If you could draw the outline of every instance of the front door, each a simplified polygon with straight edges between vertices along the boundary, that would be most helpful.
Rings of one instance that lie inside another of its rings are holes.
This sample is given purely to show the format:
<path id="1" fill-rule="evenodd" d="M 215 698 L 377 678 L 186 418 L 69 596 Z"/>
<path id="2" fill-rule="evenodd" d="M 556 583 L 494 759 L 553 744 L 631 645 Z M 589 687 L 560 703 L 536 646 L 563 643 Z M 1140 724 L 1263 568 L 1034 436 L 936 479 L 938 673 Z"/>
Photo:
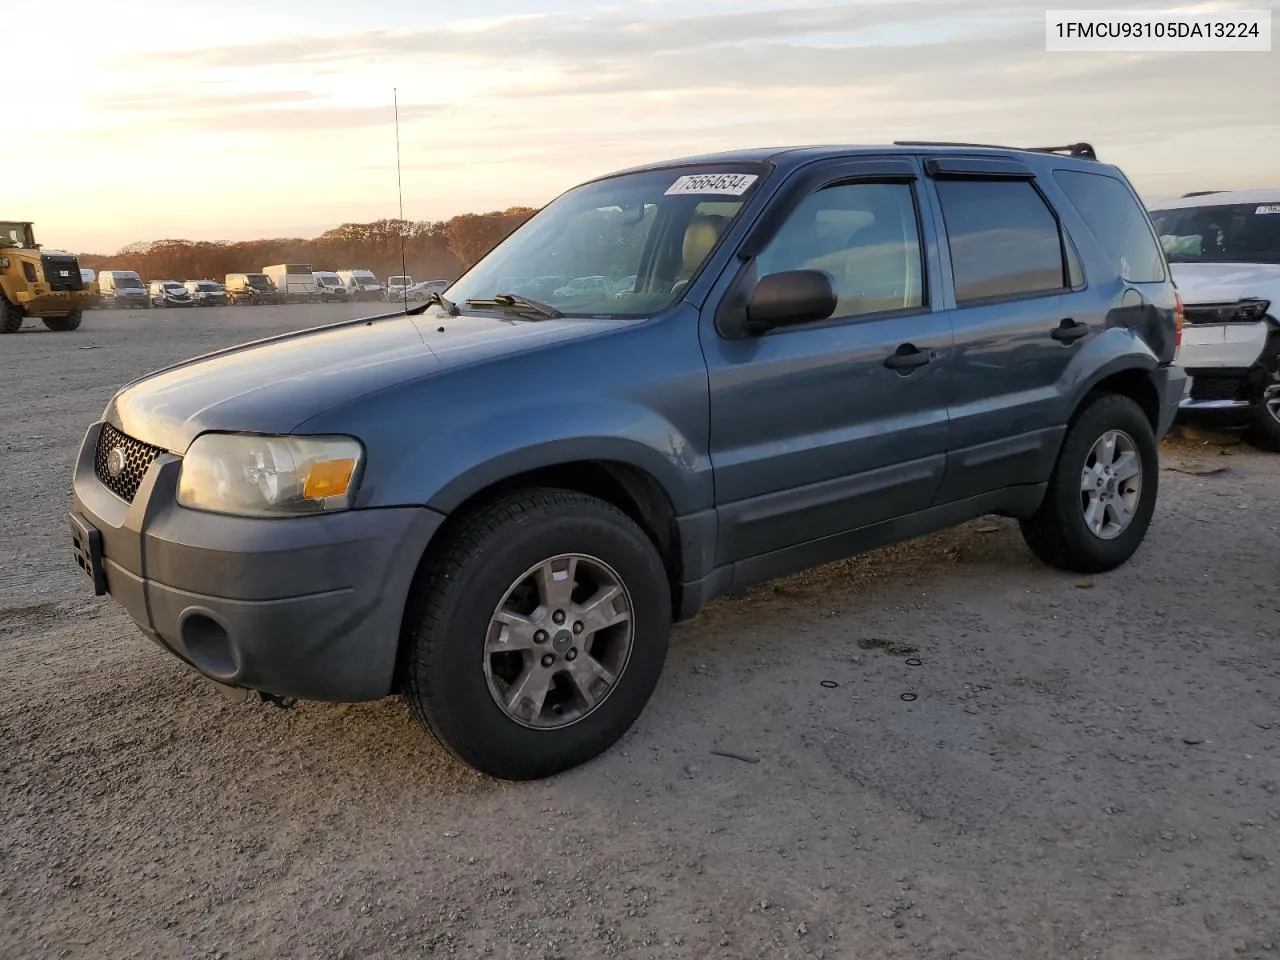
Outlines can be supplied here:
<path id="1" fill-rule="evenodd" d="M 718 564 L 758 558 L 926 508 L 934 497 L 944 473 L 948 436 L 945 379 L 952 339 L 948 314 L 931 306 L 936 296 L 928 281 L 936 272 L 921 225 L 919 188 L 912 163 L 902 160 L 894 176 L 859 175 L 859 164 L 846 162 L 792 200 L 793 209 L 767 241 L 746 243 L 759 251 L 741 267 L 758 278 L 791 269 L 821 269 L 832 277 L 839 302 L 832 319 L 780 328 L 745 339 L 726 339 L 716 330 L 716 297 L 704 308 L 701 335 L 710 378 L 710 445 L 719 515 Z M 884 169 L 884 162 L 866 165 L 866 170 Z"/>

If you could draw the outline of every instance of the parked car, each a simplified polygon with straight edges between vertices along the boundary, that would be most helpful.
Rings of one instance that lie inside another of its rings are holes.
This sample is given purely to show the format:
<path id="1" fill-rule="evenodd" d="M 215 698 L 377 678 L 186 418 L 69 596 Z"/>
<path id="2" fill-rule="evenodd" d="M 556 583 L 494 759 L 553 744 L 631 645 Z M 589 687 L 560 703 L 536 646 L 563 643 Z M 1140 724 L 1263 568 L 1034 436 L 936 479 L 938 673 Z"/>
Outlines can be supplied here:
<path id="1" fill-rule="evenodd" d="M 342 280 L 352 298 L 358 300 L 372 300 L 381 299 L 383 295 L 383 287 L 372 271 L 365 269 L 338 270 L 338 275 Z"/>
<path id="2" fill-rule="evenodd" d="M 261 268 L 262 272 L 271 278 L 282 299 L 287 302 L 314 302 L 320 298 L 321 292 L 310 264 L 279 264 Z"/>
<path id="3" fill-rule="evenodd" d="M 273 281 L 265 273 L 237 273 L 226 275 L 224 286 L 228 300 L 231 305 L 251 304 L 255 305 L 280 303 L 282 298 Z"/>
<path id="4" fill-rule="evenodd" d="M 1152 205 L 1151 215 L 1184 302 L 1187 324 L 1177 360 L 1192 379 L 1190 391 L 1181 408 L 1184 417 L 1204 417 L 1247 424 L 1256 445 L 1280 452 L 1280 188 L 1244 191 L 1204 191 Z"/>
<path id="5" fill-rule="evenodd" d="M 228 299 L 227 293 L 223 285 L 213 280 L 189 280 L 184 284 L 195 305 L 204 307 L 223 306 L 227 305 Z"/>
<path id="6" fill-rule="evenodd" d="M 614 284 L 605 276 L 589 276 L 574 278 L 564 285 L 553 291 L 554 296 L 562 298 L 589 297 L 598 297 L 605 294 L 611 294 L 615 292 Z"/>
<path id="7" fill-rule="evenodd" d="M 155 280 L 149 284 L 149 296 L 151 306 L 164 308 L 177 307 L 189 307 L 193 305 L 194 301 L 191 294 L 182 282 L 164 280 Z"/>
<path id="8" fill-rule="evenodd" d="M 316 283 L 319 299 L 325 302 L 344 302 L 351 300 L 351 295 L 346 285 L 336 272 L 317 271 L 313 273 Z"/>
<path id="9" fill-rule="evenodd" d="M 112 308 L 151 308 L 151 302 L 146 285 L 135 271 L 117 270 L 104 270 L 97 273 L 101 300 L 104 306 Z"/>
<path id="10" fill-rule="evenodd" d="M 492 776 L 526 780 L 564 770 L 607 750 L 640 715 L 662 672 L 670 628 L 719 594 L 993 513 L 1017 518 L 1033 554 L 1062 569 L 1098 574 L 1124 565 L 1145 539 L 1159 488 L 1158 440 L 1172 423 L 1187 378 L 1174 362 L 1181 312 L 1148 215 L 1122 172 L 1085 145 L 1041 150 L 905 143 L 893 146 L 744 151 L 631 169 L 575 187 L 540 210 L 450 287 L 447 300 L 231 348 L 145 376 L 120 389 L 85 436 L 74 472 L 74 557 L 97 593 L 110 592 L 154 640 L 227 689 L 344 702 L 404 693 L 419 721 L 458 757 Z M 510 278 L 600 272 L 639 275 L 634 296 L 535 302 L 510 291 Z M 652 209 L 663 230 L 648 230 L 632 212 Z"/>
<path id="11" fill-rule="evenodd" d="M 388 301 L 403 300 L 406 292 L 408 288 L 412 287 L 414 282 L 412 276 L 402 275 L 389 277 L 386 289 L 386 298 Z"/>
<path id="12" fill-rule="evenodd" d="M 408 288 L 406 295 L 409 300 L 419 302 L 427 300 L 434 293 L 443 293 L 451 285 L 452 281 L 446 280 L 429 280 L 415 283 Z"/>

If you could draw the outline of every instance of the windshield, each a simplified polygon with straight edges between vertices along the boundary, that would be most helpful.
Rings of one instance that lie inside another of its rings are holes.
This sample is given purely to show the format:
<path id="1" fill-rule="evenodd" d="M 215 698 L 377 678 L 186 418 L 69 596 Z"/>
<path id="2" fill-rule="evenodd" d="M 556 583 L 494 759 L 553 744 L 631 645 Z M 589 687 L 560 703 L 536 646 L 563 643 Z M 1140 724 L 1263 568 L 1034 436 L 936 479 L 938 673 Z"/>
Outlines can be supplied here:
<path id="1" fill-rule="evenodd" d="M 579 186 L 543 209 L 448 289 L 446 296 L 464 310 L 466 301 L 512 292 L 539 301 L 567 315 L 621 317 L 650 315 L 672 304 L 698 273 L 757 186 L 765 168 L 755 164 L 655 170 L 623 175 Z"/>
<path id="2" fill-rule="evenodd" d="M 1211 205 L 1152 211 L 1151 216 L 1167 258 L 1172 263 L 1203 262 L 1236 262 L 1280 264 L 1280 202 L 1268 204 L 1251 204 Z"/>
<path id="3" fill-rule="evenodd" d="M 174 282 L 172 283 L 164 283 L 163 286 L 166 290 L 174 292 L 186 292 L 184 285 Z"/>
<path id="4" fill-rule="evenodd" d="M 119 277 L 115 279 L 115 287 L 123 289 L 138 289 L 143 288 L 142 280 L 134 277 Z"/>
<path id="5" fill-rule="evenodd" d="M 258 289 L 270 289 L 273 285 L 269 277 L 264 274 L 251 274 L 246 276 L 246 280 L 249 285 Z"/>
<path id="6" fill-rule="evenodd" d="M 218 292 L 221 288 L 218 284 L 211 282 L 201 282 L 196 284 L 196 290 L 203 292 Z"/>
<path id="7" fill-rule="evenodd" d="M 0 222 L 0 248 L 10 248 L 29 249 L 34 247 L 34 242 L 29 231 L 29 225 L 24 223 L 6 222 Z"/>

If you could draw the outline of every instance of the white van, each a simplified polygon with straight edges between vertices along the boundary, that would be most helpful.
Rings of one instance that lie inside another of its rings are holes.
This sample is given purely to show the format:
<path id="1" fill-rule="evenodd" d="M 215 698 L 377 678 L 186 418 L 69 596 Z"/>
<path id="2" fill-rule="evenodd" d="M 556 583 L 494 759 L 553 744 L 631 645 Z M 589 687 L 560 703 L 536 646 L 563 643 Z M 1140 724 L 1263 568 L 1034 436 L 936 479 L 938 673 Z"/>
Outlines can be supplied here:
<path id="1" fill-rule="evenodd" d="M 351 296 L 345 283 L 336 272 L 324 271 L 315 271 L 313 275 L 316 282 L 321 300 L 326 301 L 350 301 Z"/>
<path id="2" fill-rule="evenodd" d="M 151 308 L 151 301 L 147 288 L 137 272 L 126 270 L 103 270 L 98 273 L 99 288 L 103 306 L 125 308 Z"/>
<path id="3" fill-rule="evenodd" d="M 342 280 L 352 298 L 360 300 L 367 299 L 379 299 L 382 295 L 382 285 L 374 273 L 366 269 L 348 269 L 338 271 L 338 275 Z"/>
<path id="4" fill-rule="evenodd" d="M 321 292 L 310 264 L 279 264 L 263 267 L 261 272 L 269 277 L 284 300 L 296 302 L 312 302 L 319 298 Z"/>

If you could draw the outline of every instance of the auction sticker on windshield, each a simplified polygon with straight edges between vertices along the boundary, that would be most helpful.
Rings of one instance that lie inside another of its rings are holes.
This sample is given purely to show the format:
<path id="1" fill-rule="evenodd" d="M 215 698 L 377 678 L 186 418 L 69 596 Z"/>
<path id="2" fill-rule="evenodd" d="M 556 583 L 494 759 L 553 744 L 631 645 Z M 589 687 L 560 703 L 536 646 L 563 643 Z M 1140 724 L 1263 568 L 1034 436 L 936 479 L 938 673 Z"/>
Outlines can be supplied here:
<path id="1" fill-rule="evenodd" d="M 745 174 L 728 173 L 716 174 L 685 175 L 679 178 L 665 191 L 665 195 L 705 195 L 709 194 L 718 195 L 742 196 L 759 177 L 754 174 Z"/>

